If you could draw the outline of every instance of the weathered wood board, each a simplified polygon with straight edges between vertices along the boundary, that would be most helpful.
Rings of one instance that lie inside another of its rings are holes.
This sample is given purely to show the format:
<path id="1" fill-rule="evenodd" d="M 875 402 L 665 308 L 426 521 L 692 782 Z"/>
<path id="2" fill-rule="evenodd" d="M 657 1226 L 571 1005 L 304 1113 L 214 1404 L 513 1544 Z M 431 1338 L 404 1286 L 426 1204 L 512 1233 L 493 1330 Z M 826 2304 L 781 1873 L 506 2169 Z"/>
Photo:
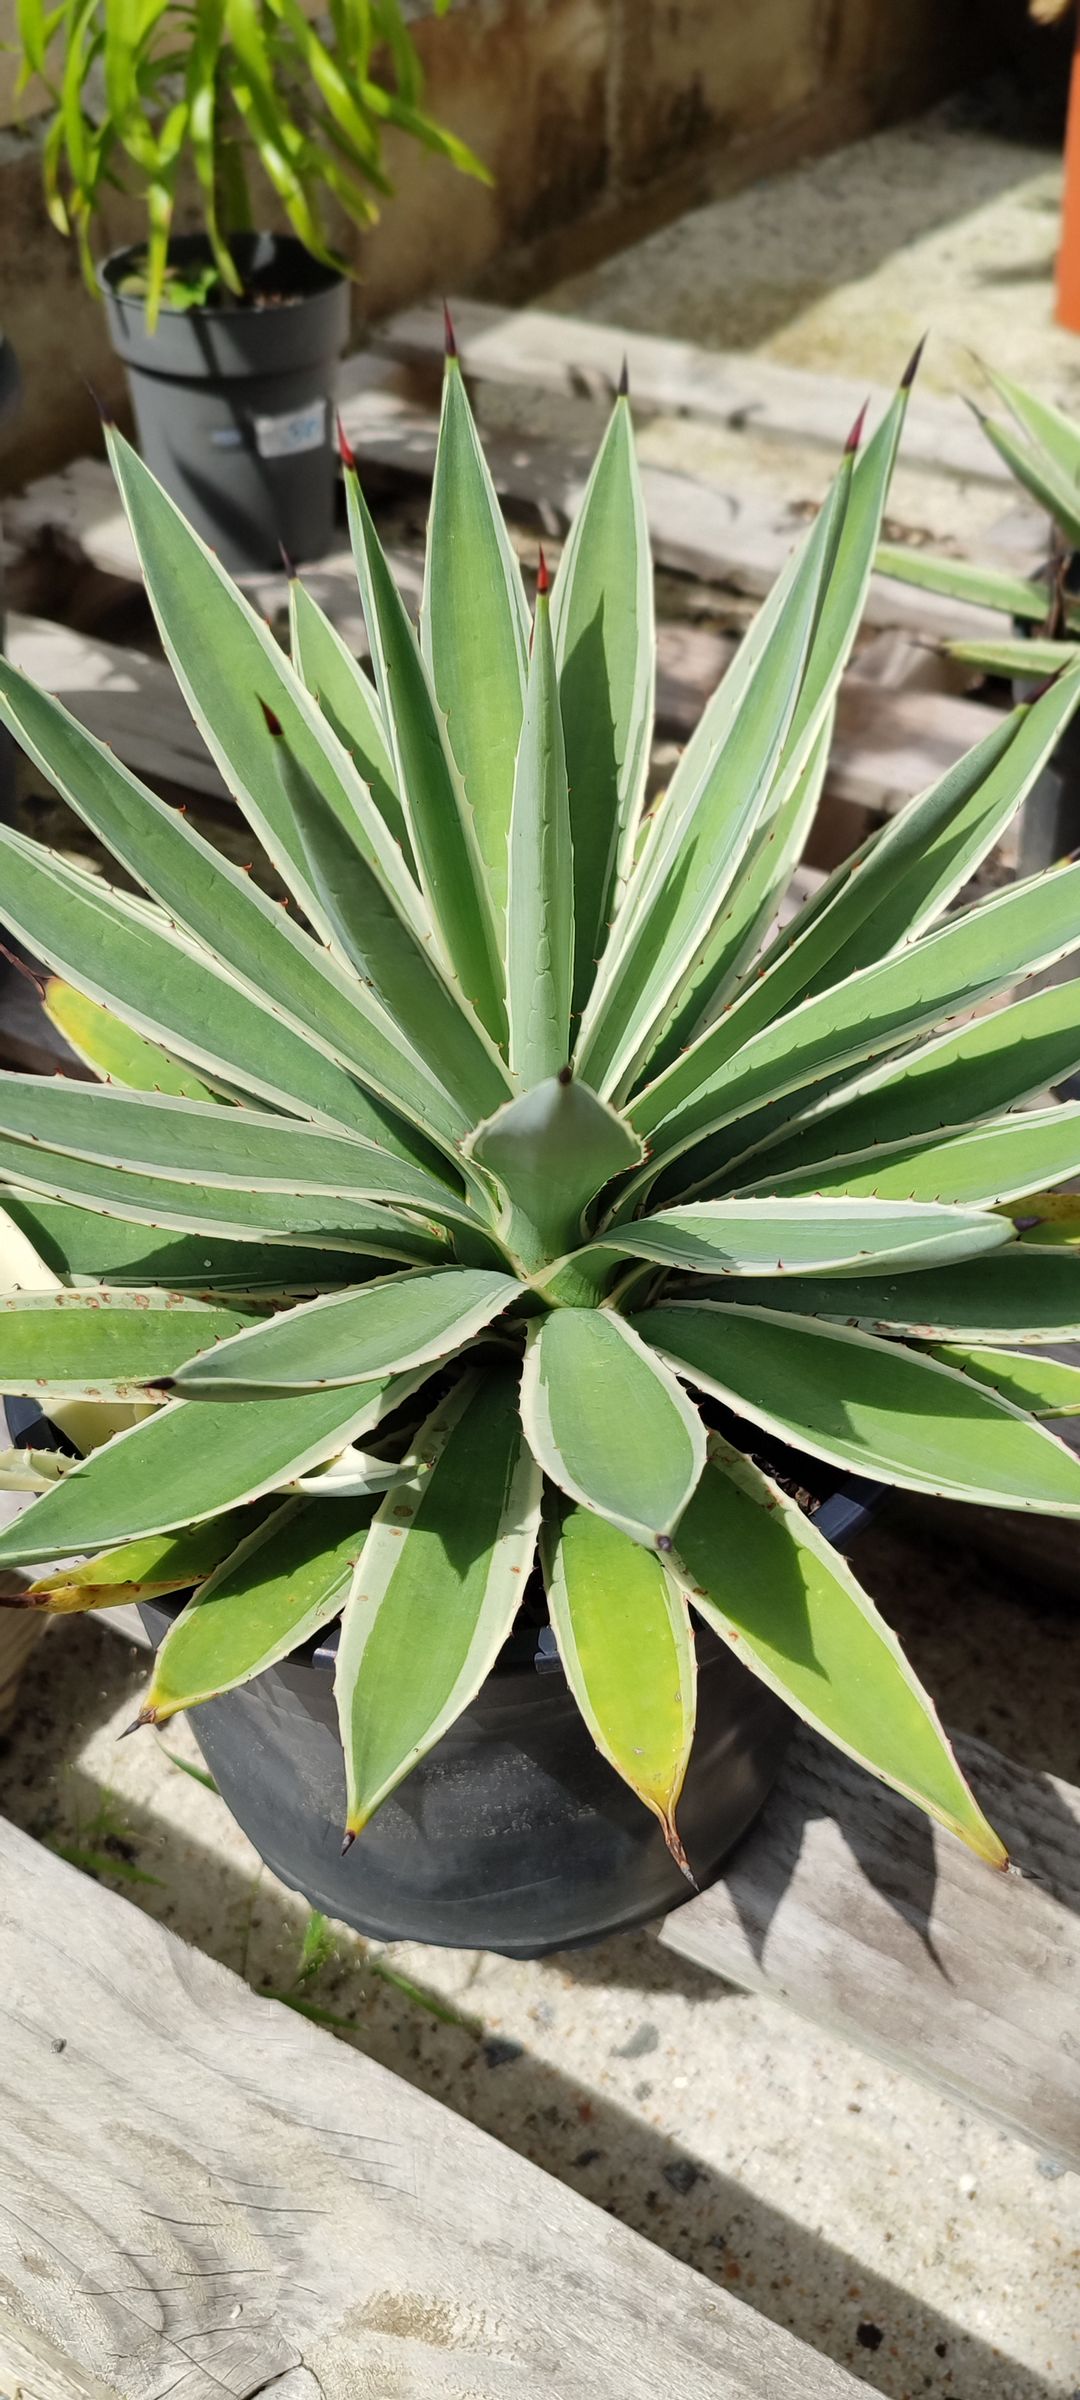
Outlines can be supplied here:
<path id="1" fill-rule="evenodd" d="M 1067 2165 L 1080 2168 L 1080 1791 L 1049 1776 L 1035 1776 L 974 1739 L 955 1745 L 982 1805 L 1009 1848 L 1015 1868 L 1004 1876 L 978 1862 L 966 1848 L 816 1737 L 800 1731 L 766 1811 L 738 1849 L 722 1881 L 667 1919 L 660 1937 L 669 1948 L 741 1986 L 773 1996 L 914 2076 L 939 2086 Z"/>
<path id="2" fill-rule="evenodd" d="M 690 415 L 788 442 L 818 444 L 838 452 L 868 395 L 865 383 L 849 377 L 818 373 L 753 354 L 707 350 L 693 344 L 538 309 L 507 310 L 470 300 L 450 302 L 462 363 L 469 377 L 566 395 L 614 396 L 625 365 L 635 406 L 647 412 Z M 959 400 L 915 389 L 908 413 L 905 442 L 908 458 L 964 480 L 1010 485 L 1010 473 Z M 381 354 L 431 370 L 441 362 L 445 340 L 441 306 L 424 305 L 405 311 L 375 330 L 374 341 Z M 870 387 L 870 425 L 880 417 L 893 396 L 889 390 Z M 908 362 L 897 359 L 898 376 Z"/>
<path id="3" fill-rule="evenodd" d="M 68 2388 L 82 2400 L 249 2400 L 268 2389 L 288 2400 L 612 2400 L 852 2400 L 861 2387 L 853 2378 L 435 2102 L 281 2005 L 258 1997 L 227 1971 L 6 1824 L 0 1827 L 0 2392 L 9 2322 L 8 2372 L 36 2347 L 53 2377 L 46 2400 L 66 2390 L 49 2355 L 73 2362 Z"/>

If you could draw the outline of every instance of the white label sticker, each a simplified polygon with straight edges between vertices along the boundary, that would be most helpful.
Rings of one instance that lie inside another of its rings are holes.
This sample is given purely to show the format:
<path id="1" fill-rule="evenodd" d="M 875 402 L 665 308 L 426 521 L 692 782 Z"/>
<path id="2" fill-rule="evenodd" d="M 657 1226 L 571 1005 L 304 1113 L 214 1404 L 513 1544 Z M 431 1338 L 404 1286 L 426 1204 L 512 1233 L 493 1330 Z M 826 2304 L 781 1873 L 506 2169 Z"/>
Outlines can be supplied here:
<path id="1" fill-rule="evenodd" d="M 254 418 L 254 429 L 257 452 L 264 458 L 283 458 L 322 448 L 326 441 L 327 401 L 322 397 L 301 410 L 280 416 Z"/>

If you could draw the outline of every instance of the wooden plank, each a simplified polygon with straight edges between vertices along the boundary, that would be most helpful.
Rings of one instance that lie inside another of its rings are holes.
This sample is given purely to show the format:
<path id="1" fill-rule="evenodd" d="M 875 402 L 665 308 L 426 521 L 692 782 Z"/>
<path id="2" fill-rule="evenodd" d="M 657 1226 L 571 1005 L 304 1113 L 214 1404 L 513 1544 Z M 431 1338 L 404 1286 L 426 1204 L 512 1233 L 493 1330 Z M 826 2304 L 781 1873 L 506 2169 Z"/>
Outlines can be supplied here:
<path id="1" fill-rule="evenodd" d="M 0 1824 L 0 1920 L 5 1948 L 0 2010 L 0 2292 L 20 2319 L 79 2371 L 135 2400 L 250 2400 L 267 2386 L 291 2396 L 408 2393 L 410 2400 L 562 2400 L 654 2400 L 659 2389 L 679 2400 L 856 2400 L 856 2380 L 428 2097 L 279 2004 L 255 1995 L 231 1973 L 9 1826 Z"/>
<path id="2" fill-rule="evenodd" d="M 107 2387 L 95 2377 L 87 2377 L 49 2343 L 13 2315 L 8 2301 L 0 2294 L 0 2400 L 123 2400 L 115 2385 Z"/>
<path id="3" fill-rule="evenodd" d="M 218 798 L 226 797 L 224 784 L 203 743 L 167 664 L 136 650 L 41 619 L 13 613 L 7 619 L 6 650 L 13 664 L 62 701 L 86 728 L 113 748 L 126 765 L 151 780 L 166 779 Z"/>
<path id="4" fill-rule="evenodd" d="M 635 406 L 651 413 L 684 414 L 790 443 L 820 445 L 838 453 L 868 394 L 863 380 L 810 371 L 751 353 L 709 351 L 690 343 L 536 309 L 508 311 L 469 299 L 450 302 L 463 366 L 469 378 L 575 396 L 614 397 L 625 363 Z M 1010 474 L 959 400 L 915 389 L 905 427 L 905 457 L 947 475 L 989 484 L 1011 484 Z M 374 330 L 374 345 L 384 355 L 431 371 L 442 362 L 444 339 L 441 305 L 411 308 Z M 882 387 L 870 386 L 870 425 L 879 419 L 894 395 Z"/>
<path id="5" fill-rule="evenodd" d="M 1080 2167 L 1080 2054 L 1076 2010 L 1080 1955 L 1080 1792 L 1048 1776 L 1035 1776 L 974 1739 L 955 1744 L 984 1808 L 1009 1848 L 1016 1867 L 1000 1876 L 910 1806 L 815 1737 L 800 1729 L 764 1815 L 739 1848 L 721 1882 L 667 1919 L 660 1937 L 667 1947 L 745 1988 L 770 1995 L 904 2070 L 947 2091 L 1069 2166 Z"/>

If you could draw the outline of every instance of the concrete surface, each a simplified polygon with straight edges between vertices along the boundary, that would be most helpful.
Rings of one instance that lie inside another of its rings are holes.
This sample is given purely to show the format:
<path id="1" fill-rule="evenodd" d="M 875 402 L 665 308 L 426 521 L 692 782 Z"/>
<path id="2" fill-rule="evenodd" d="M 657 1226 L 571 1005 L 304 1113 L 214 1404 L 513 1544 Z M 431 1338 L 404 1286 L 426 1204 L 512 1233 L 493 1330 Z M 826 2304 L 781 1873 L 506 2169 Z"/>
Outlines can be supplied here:
<path id="1" fill-rule="evenodd" d="M 187 1722 L 118 1745 L 146 1675 L 145 1658 L 99 1621 L 54 1626 L 27 1669 L 19 1725 L 0 1761 L 0 1809 L 270 1993 L 289 1993 L 328 2015 L 336 2031 L 465 2114 L 860 2375 L 888 2400 L 1066 2400 L 1080 2385 L 1075 2299 L 1080 2225 L 1080 2180 L 842 2043 L 680 1964 L 646 1932 L 534 1965 L 401 1944 L 384 1949 L 332 1927 L 321 1965 L 297 1983 L 307 1909 L 268 1875 L 217 1799 L 172 1763 L 198 1756 Z M 1020 1600 L 984 1566 L 883 1530 L 866 1540 L 858 1564 L 956 1726 L 978 1732 L 1050 1771 L 1077 1776 L 1077 1746 L 1066 1666 L 1075 1648 L 1075 1604 Z"/>
<path id="2" fill-rule="evenodd" d="M 985 358 L 1080 414 L 1080 342 L 1053 322 L 1053 269 L 1060 211 L 1061 169 L 1056 133 L 1017 84 L 1002 78 L 913 120 L 699 208 L 592 271 L 557 283 L 543 298 L 553 309 L 589 318 L 887 385 L 898 376 L 922 335 L 929 335 L 920 375 L 927 388 L 991 399 L 977 361 Z M 641 451 L 656 462 L 793 499 L 818 499 L 830 468 L 819 452 L 679 419 L 655 418 L 641 430 Z M 1002 489 L 911 469 L 902 457 L 891 500 L 897 525 L 934 543 L 990 536 L 1003 512 Z"/>

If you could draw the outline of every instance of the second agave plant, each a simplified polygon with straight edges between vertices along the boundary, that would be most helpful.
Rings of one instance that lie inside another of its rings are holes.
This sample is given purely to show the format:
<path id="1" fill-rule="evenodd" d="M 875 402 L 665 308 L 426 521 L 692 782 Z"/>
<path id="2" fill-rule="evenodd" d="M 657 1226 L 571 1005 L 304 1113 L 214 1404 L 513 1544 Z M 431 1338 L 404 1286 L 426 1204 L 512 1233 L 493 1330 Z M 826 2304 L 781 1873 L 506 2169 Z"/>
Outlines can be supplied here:
<path id="1" fill-rule="evenodd" d="M 287 658 L 128 447 L 113 436 L 112 459 L 166 651 L 211 754 L 295 905 L 280 908 L 14 668 L 0 667 L 0 715 L 143 896 L 1 829 L 3 916 L 55 975 L 51 1002 L 100 1083 L 0 1075 L 0 1161 L 9 1261 L 0 1308 L 0 1389 L 38 1402 L 86 1456 L 24 1455 L 11 1469 L 40 1494 L 0 1542 L 8 1598 L 61 1611 L 174 1595 L 139 1723 L 188 1710 L 225 1792 L 270 1859 L 321 1904 L 374 1928 L 536 1949 L 628 1920 L 708 1875 L 765 1790 L 790 1710 L 1000 1866 L 1005 1854 L 961 1774 L 926 1693 L 839 1549 L 851 1488 L 885 1484 L 990 1506 L 1080 1515 L 1080 1465 L 1047 1422 L 1080 1409 L 1080 1374 L 1047 1353 L 1080 1331 L 1080 1257 L 1038 1239 L 1048 1189 L 1080 1172 L 1080 1108 L 1024 1105 L 1080 1062 L 1080 985 L 1017 989 L 1080 944 L 1080 865 L 963 904 L 964 887 L 1005 829 L 1076 706 L 1080 674 L 1065 676 L 872 836 L 774 940 L 766 940 L 822 788 L 837 683 L 854 642 L 907 401 L 904 385 L 866 446 L 854 435 L 823 506 L 750 630 L 651 816 L 645 810 L 655 668 L 650 554 L 627 400 L 618 401 L 552 588 L 545 569 L 530 608 L 453 358 L 448 362 L 418 640 L 398 595 L 350 459 L 345 483 L 375 677 L 369 680 L 299 583 Z"/>

